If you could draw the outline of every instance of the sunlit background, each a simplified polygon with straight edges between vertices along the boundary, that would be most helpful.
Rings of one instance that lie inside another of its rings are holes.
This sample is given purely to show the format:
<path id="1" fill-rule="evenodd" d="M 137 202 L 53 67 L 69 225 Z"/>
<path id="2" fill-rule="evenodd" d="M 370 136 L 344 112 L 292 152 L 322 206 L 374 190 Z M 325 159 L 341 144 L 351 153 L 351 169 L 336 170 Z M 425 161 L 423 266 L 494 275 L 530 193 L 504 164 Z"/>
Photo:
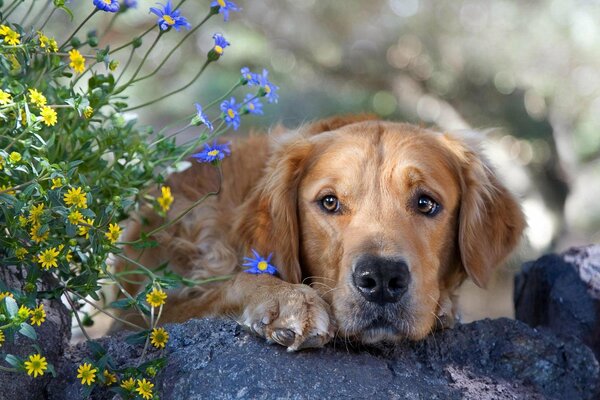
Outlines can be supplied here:
<path id="1" fill-rule="evenodd" d="M 335 1 L 293 0 L 238 1 L 242 11 L 232 14 L 227 24 L 217 15 L 180 47 L 151 84 L 140 83 L 131 94 L 130 105 L 146 102 L 185 84 L 198 71 L 213 43 L 211 35 L 219 31 L 232 43 L 220 60 L 208 68 L 203 76 L 186 91 L 147 108 L 136 111 L 140 123 L 161 127 L 194 111 L 193 102 L 207 104 L 229 89 L 238 80 L 240 67 L 269 68 L 271 80 L 280 86 L 280 103 L 265 107 L 265 116 L 244 118 L 239 134 L 245 134 L 252 128 L 263 130 L 279 121 L 290 128 L 309 120 L 338 113 L 374 112 L 386 119 L 409 121 L 449 131 L 472 129 L 483 132 L 485 151 L 509 187 L 521 198 L 529 223 L 525 244 L 511 263 L 499 272 L 487 293 L 468 285 L 462 301 L 467 320 L 487 316 L 512 315 L 512 276 L 522 262 L 550 251 L 562 251 L 570 246 L 600 242 L 600 2 L 591 0 L 482 1 L 478 0 L 339 0 Z M 138 8 L 120 15 L 100 45 L 125 43 L 156 20 L 147 10 L 155 0 L 138 0 Z M 151 53 L 145 71 L 152 71 L 186 32 L 168 32 L 155 51 Z M 205 16 L 189 12 L 198 8 L 196 0 L 182 5 L 182 12 L 194 25 Z M 77 24 L 91 10 L 91 0 L 74 3 Z M 52 28 L 58 36 L 65 36 L 65 26 L 74 26 L 64 14 Z M 101 33 L 111 20 L 108 15 L 96 15 L 93 20 Z M 154 39 L 151 33 L 135 56 L 142 55 Z M 129 54 L 120 54 L 122 67 Z"/>

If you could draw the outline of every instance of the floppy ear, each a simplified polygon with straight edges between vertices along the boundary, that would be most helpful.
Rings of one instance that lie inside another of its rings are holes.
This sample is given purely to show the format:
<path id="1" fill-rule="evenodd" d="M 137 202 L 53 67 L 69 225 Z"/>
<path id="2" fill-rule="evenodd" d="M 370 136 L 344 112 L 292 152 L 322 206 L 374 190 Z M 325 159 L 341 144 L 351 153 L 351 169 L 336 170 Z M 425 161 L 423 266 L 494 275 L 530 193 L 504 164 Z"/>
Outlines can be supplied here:
<path id="1" fill-rule="evenodd" d="M 519 205 L 512 194 L 503 186 L 474 146 L 470 146 L 464 141 L 457 139 L 446 134 L 442 136 L 454 154 L 458 156 L 461 192 L 458 239 L 462 265 L 473 281 L 480 287 L 485 287 L 492 273 L 494 267 L 500 263 L 511 253 L 518 243 L 526 225 L 524 215 Z"/>
<path id="2" fill-rule="evenodd" d="M 249 197 L 241 207 L 240 219 L 234 228 L 237 238 L 241 238 L 245 253 L 250 256 L 250 249 L 254 249 L 264 257 L 273 252 L 273 263 L 277 268 L 282 279 L 292 283 L 300 283 L 301 273 L 299 262 L 299 236 L 297 203 L 298 187 L 304 169 L 304 165 L 313 146 L 305 138 L 297 138 L 291 142 L 281 144 L 270 157 L 265 173 Z"/>

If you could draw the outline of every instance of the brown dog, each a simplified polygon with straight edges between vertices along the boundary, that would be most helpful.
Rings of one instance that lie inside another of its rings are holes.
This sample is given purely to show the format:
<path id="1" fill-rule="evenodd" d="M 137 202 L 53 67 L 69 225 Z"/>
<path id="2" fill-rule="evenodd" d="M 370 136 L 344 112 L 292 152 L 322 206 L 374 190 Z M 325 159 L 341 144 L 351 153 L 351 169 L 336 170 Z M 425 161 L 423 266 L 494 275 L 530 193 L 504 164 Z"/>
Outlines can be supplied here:
<path id="1" fill-rule="evenodd" d="M 170 293 L 163 315 L 165 323 L 208 315 L 228 315 L 260 336 L 293 349 L 322 346 L 335 335 L 368 343 L 423 338 L 441 321 L 453 321 L 452 295 L 467 275 L 483 287 L 494 269 L 517 245 L 525 225 L 522 211 L 511 194 L 502 186 L 478 153 L 462 139 L 405 124 L 369 120 L 363 117 L 326 119 L 291 132 L 278 131 L 269 136 L 252 136 L 234 143 L 231 156 L 223 161 L 223 180 L 220 194 L 203 202 L 176 224 L 155 236 L 160 246 L 137 255 L 128 248 L 129 256 L 150 267 L 169 261 L 169 268 L 194 280 L 235 273 L 231 280 Z M 195 163 L 189 170 L 170 176 L 167 183 L 176 198 L 168 217 L 173 218 L 202 196 L 218 189 L 218 171 L 209 165 Z M 278 276 L 242 273 L 242 258 L 251 255 L 252 248 L 264 256 L 272 253 Z M 124 240 L 138 239 L 141 228 L 147 232 L 162 221 L 150 210 L 141 219 L 149 222 L 148 227 L 134 221 Z"/>

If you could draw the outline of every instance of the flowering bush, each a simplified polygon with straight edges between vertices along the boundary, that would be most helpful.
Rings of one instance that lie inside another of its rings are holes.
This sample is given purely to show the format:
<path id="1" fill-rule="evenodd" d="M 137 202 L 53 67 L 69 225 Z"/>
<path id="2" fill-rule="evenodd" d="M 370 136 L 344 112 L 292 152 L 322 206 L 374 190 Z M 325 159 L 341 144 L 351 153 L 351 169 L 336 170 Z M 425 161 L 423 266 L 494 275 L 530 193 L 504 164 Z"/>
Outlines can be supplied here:
<path id="1" fill-rule="evenodd" d="M 205 105 L 195 104 L 196 110 L 182 123 L 170 125 L 156 132 L 150 127 L 141 127 L 130 112 L 141 107 L 148 107 L 190 86 L 210 64 L 222 57 L 230 44 L 222 34 L 213 34 L 214 44 L 200 70 L 189 83 L 158 98 L 132 107 L 128 105 L 127 90 L 135 83 L 152 78 L 182 43 L 190 37 L 213 16 L 221 14 L 225 20 L 240 9 L 234 2 L 219 0 L 205 3 L 206 16 L 198 21 L 185 17 L 199 14 L 182 8 L 184 0 L 173 6 L 171 0 L 147 10 L 137 10 L 135 1 L 89 0 L 90 14 L 65 37 L 53 37 L 43 29 L 57 10 L 73 15 L 63 0 L 53 0 L 53 7 L 42 9 L 34 27 L 26 22 L 35 0 L 0 2 L 0 232 L 0 268 L 17 268 L 21 277 L 19 288 L 0 281 L 0 346 L 21 334 L 37 341 L 36 328 L 47 319 L 42 299 L 61 299 L 71 310 L 83 333 L 92 316 L 78 311 L 85 302 L 115 319 L 110 307 L 137 309 L 149 323 L 147 327 L 127 324 L 139 331 L 129 339 L 144 346 L 138 367 L 116 369 L 110 355 L 98 343 L 92 343 L 94 359 L 86 359 L 72 375 L 81 381 L 84 396 L 89 395 L 95 386 L 103 384 L 125 397 L 153 398 L 152 379 L 165 363 L 163 356 L 146 360 L 149 346 L 164 349 L 169 337 L 167 330 L 157 327 L 162 307 L 168 301 L 165 289 L 179 285 L 201 284 L 174 274 L 152 271 L 137 262 L 138 270 L 113 272 L 107 264 L 108 255 L 125 258 L 119 240 L 122 229 L 120 223 L 148 197 L 146 187 L 157 186 L 161 195 L 153 200 L 156 212 L 165 218 L 164 224 L 152 233 L 163 229 L 183 216 L 167 220 L 166 213 L 174 200 L 169 187 L 163 185 L 168 171 L 184 168 L 189 155 L 199 162 L 212 163 L 217 168 L 230 151 L 227 144 L 218 144 L 215 139 L 230 128 L 237 130 L 244 114 L 262 114 L 261 98 L 275 103 L 278 88 L 269 81 L 267 70 L 258 75 L 243 67 L 239 80 L 229 92 Z M 124 12 L 150 12 L 157 17 L 155 23 L 128 43 L 99 46 L 102 36 L 92 27 L 98 13 L 112 19 L 108 27 Z M 11 354 L 2 354 L 1 371 L 24 372 L 35 378 L 55 371 L 38 348 L 25 360 Z M 143 66 L 150 53 L 160 48 L 162 35 L 178 35 L 181 30 L 189 31 L 165 56 L 157 69 L 141 77 Z M 126 293 L 117 280 L 134 273 L 148 276 L 148 284 L 141 293 Z M 118 285 L 124 298 L 109 305 L 103 304 L 100 291 L 105 284 Z M 175 145 L 176 135 L 194 128 L 196 139 L 184 146 Z M 151 36 L 155 36 L 138 65 L 134 66 L 132 55 Z M 243 85 L 252 90 L 239 102 L 231 95 Z M 19 25 L 11 19 L 18 7 L 29 7 Z M 138 247 L 152 246 L 153 242 L 146 235 L 129 244 Z M 130 52 L 123 68 L 121 56 L 127 48 Z M 89 25 L 91 29 L 84 36 L 80 33 Z M 201 152 L 193 154 L 203 144 Z"/>

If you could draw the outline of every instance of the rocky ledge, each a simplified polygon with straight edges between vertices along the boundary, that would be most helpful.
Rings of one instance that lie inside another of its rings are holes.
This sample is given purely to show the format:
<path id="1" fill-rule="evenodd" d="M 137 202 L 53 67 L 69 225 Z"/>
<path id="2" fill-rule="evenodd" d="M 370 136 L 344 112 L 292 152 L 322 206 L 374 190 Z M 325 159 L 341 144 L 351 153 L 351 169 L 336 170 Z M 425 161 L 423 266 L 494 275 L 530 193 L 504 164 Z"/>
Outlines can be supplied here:
<path id="1" fill-rule="evenodd" d="M 335 398 L 446 399 L 598 399 L 599 366 L 591 350 L 575 338 L 560 338 L 547 331 L 533 329 L 521 322 L 507 319 L 483 320 L 435 333 L 422 342 L 414 343 L 408 342 L 393 347 L 353 348 L 342 342 L 336 342 L 323 349 L 289 353 L 279 345 L 268 345 L 262 340 L 245 333 L 233 322 L 215 319 L 201 319 L 166 326 L 171 336 L 167 348 L 168 364 L 155 380 L 160 399 L 269 399 L 274 398 L 297 399 Z M 55 379 L 48 386 L 46 396 L 52 399 L 79 399 L 81 386 L 75 378 L 77 365 L 89 352 L 87 344 L 81 344 L 68 351 Z M 130 361 L 139 354 L 139 346 L 131 347 L 124 342 L 122 333 L 99 341 L 115 356 L 117 364 Z M 94 398 L 111 398 L 111 393 L 95 389 Z"/>

